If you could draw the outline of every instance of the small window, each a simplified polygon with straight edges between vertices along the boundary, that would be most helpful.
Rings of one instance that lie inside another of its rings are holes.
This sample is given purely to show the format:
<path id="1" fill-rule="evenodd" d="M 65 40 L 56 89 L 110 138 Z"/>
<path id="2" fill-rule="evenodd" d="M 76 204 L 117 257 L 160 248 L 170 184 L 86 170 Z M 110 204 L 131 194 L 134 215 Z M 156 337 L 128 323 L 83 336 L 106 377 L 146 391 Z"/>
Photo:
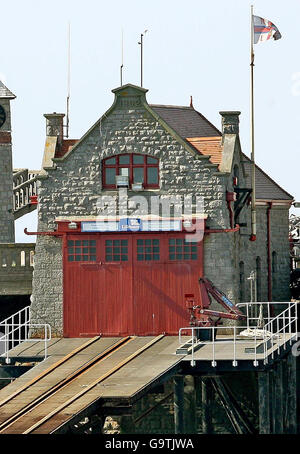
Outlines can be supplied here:
<path id="1" fill-rule="evenodd" d="M 159 188 L 159 159 L 149 156 L 138 154 L 125 154 L 123 155 L 119 155 L 115 157 L 103 160 L 102 177 L 103 188 L 112 189 L 116 188 L 116 176 L 128 176 L 130 185 L 141 182 L 144 188 Z"/>
<path id="2" fill-rule="evenodd" d="M 276 273 L 277 271 L 278 264 L 277 263 L 277 254 L 274 250 L 272 253 L 272 273 Z"/>
<path id="3" fill-rule="evenodd" d="M 192 242 L 188 242 L 183 239 L 178 238 L 174 239 L 169 239 L 169 260 L 197 260 L 198 257 L 197 246 L 196 244 Z"/>
<path id="4" fill-rule="evenodd" d="M 117 239 L 119 240 L 106 240 L 105 243 L 105 258 L 106 262 L 121 262 L 128 261 L 128 240 L 122 239 L 123 240 Z"/>
<path id="5" fill-rule="evenodd" d="M 153 261 L 160 260 L 160 246 L 159 239 L 138 239 L 137 242 L 137 261 Z"/>
<path id="6" fill-rule="evenodd" d="M 96 240 L 68 240 L 68 262 L 77 262 L 96 261 Z"/>

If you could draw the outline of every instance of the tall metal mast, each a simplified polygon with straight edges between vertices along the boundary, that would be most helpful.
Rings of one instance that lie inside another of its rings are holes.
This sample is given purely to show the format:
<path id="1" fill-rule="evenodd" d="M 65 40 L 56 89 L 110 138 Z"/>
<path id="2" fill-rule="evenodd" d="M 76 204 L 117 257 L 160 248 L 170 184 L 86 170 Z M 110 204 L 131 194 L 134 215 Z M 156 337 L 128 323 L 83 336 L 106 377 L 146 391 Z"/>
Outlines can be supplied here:
<path id="1" fill-rule="evenodd" d="M 71 68 L 70 70 L 71 62 L 71 51 L 70 34 L 71 36 L 70 29 L 70 22 L 68 25 L 68 59 L 67 82 L 67 99 L 66 126 L 66 136 L 68 139 L 69 135 L 69 111 L 70 93 L 70 86 Z"/>
<path id="2" fill-rule="evenodd" d="M 255 176 L 255 160 L 254 137 L 254 35 L 253 12 L 253 5 L 251 5 L 251 11 L 250 24 L 251 30 L 250 34 L 251 38 L 250 53 L 250 133 L 251 155 L 252 167 L 251 180 L 252 184 L 251 209 L 251 233 L 250 240 L 255 242 L 256 238 L 256 199 Z"/>
<path id="3" fill-rule="evenodd" d="M 141 35 L 141 39 L 138 43 L 141 47 L 140 65 L 141 79 L 141 85 L 139 86 L 143 87 L 143 37 L 145 33 L 149 30 L 145 30 Z"/>
<path id="4" fill-rule="evenodd" d="M 123 30 L 122 28 L 121 39 L 121 58 L 120 75 L 120 86 L 124 85 L 123 84 L 123 65 L 124 67 L 123 62 Z"/>

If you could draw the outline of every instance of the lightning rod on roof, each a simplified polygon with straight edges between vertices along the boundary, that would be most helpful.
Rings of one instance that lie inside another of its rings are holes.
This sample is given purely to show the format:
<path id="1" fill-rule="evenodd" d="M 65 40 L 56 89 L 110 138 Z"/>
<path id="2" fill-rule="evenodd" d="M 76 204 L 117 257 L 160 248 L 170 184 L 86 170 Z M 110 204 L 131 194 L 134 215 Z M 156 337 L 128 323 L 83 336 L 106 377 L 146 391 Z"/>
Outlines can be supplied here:
<path id="1" fill-rule="evenodd" d="M 67 98 L 66 127 L 66 136 L 68 139 L 69 135 L 69 112 L 70 92 L 70 87 L 71 67 L 71 28 L 70 23 L 69 21 L 68 28 L 68 55 L 67 60 L 68 58 L 67 65 Z"/>
<path id="2" fill-rule="evenodd" d="M 141 35 L 141 39 L 138 43 L 141 47 L 141 55 L 140 57 L 141 61 L 140 66 L 141 64 L 140 68 L 141 74 L 141 87 L 143 87 L 143 39 L 144 33 L 145 35 L 148 31 L 149 30 L 145 30 Z"/>
<path id="3" fill-rule="evenodd" d="M 123 84 L 123 65 L 124 67 L 123 62 L 123 30 L 122 28 L 121 35 L 121 58 L 120 75 L 120 86 L 124 85 Z"/>

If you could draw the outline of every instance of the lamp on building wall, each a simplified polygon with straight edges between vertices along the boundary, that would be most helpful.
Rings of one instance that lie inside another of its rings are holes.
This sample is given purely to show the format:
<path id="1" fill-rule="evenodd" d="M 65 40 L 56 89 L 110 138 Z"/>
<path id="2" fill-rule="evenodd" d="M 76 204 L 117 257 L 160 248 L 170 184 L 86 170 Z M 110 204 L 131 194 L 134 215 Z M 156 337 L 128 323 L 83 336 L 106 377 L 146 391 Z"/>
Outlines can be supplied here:
<path id="1" fill-rule="evenodd" d="M 300 208 L 300 202 L 294 202 L 293 205 L 295 208 Z"/>
<path id="2" fill-rule="evenodd" d="M 68 224 L 68 228 L 72 230 L 78 229 L 77 228 L 77 223 L 73 221 L 72 221 Z"/>

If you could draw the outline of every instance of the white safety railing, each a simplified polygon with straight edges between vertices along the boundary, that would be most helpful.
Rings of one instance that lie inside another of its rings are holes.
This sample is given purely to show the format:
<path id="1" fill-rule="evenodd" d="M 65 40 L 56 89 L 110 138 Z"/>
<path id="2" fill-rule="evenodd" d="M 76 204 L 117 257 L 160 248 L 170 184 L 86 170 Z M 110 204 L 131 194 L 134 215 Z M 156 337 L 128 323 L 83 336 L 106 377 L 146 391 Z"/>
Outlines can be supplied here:
<path id="1" fill-rule="evenodd" d="M 286 349 L 288 343 L 292 344 L 293 340 L 297 337 L 297 302 L 259 302 L 257 303 L 244 303 L 237 305 L 240 307 L 245 307 L 247 316 L 247 325 L 199 327 L 193 327 L 181 328 L 179 331 L 179 341 L 180 345 L 186 344 L 189 348 L 189 354 L 191 354 L 191 365 L 195 367 L 195 361 L 194 357 L 195 349 L 199 347 L 199 342 L 203 345 L 209 345 L 211 348 L 205 352 L 205 360 L 210 360 L 213 367 L 217 366 L 217 360 L 227 359 L 228 355 L 232 361 L 233 366 L 238 366 L 238 360 L 248 359 L 252 356 L 254 367 L 258 366 L 258 360 L 262 360 L 267 365 L 270 354 L 273 360 L 275 351 L 279 353 L 281 348 Z M 250 349 L 254 351 L 241 358 L 241 347 Z M 272 315 L 276 308 L 281 306 L 286 308 L 276 316 Z M 210 340 L 198 340 L 204 337 L 201 332 Z M 191 338 L 187 338 L 188 332 L 191 332 Z M 258 353 L 258 343 L 262 350 Z M 225 348 L 226 346 L 226 355 L 224 356 Z M 244 335 L 240 334 L 244 331 Z"/>
<path id="2" fill-rule="evenodd" d="M 44 359 L 47 359 L 47 347 L 48 343 L 51 339 L 51 328 L 49 324 L 30 324 L 30 307 L 28 306 L 2 321 L 0 323 L 0 356 L 6 358 L 5 361 L 8 365 L 10 361 L 9 355 L 12 349 L 21 343 L 27 341 L 35 342 L 39 341 L 44 343 Z M 43 336 L 38 338 L 29 338 L 29 332 L 37 329 L 43 332 Z"/>

